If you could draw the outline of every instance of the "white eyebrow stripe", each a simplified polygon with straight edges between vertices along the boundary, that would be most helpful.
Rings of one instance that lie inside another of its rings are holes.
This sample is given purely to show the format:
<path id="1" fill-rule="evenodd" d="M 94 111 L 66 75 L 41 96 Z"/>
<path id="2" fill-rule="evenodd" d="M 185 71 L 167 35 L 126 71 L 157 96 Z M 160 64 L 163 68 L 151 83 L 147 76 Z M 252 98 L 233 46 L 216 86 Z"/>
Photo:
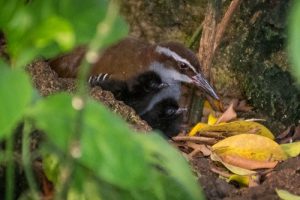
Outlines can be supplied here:
<path id="1" fill-rule="evenodd" d="M 161 53 L 167 56 L 169 56 L 173 58 L 178 61 L 182 62 L 186 64 L 197 74 L 198 72 L 196 70 L 189 61 L 183 58 L 175 52 L 170 50 L 169 48 L 163 47 L 162 47 L 158 45 L 155 50 L 156 52 Z"/>

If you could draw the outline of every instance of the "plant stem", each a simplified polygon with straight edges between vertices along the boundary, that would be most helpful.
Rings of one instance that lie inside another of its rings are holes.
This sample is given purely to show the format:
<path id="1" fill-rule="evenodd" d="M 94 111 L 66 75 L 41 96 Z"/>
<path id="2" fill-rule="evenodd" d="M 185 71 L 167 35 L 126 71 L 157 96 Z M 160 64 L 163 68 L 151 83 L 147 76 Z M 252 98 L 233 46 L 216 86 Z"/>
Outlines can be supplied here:
<path id="1" fill-rule="evenodd" d="M 99 49 L 103 48 L 103 44 L 105 40 L 110 33 L 111 29 L 117 18 L 118 14 L 119 6 L 115 1 L 111 1 L 108 7 L 106 16 L 104 20 L 98 24 L 97 29 L 96 35 L 91 41 L 83 63 L 79 69 L 79 76 L 77 85 L 78 91 L 76 97 L 73 98 L 73 100 L 77 99 L 82 105 L 78 107 L 74 107 L 77 111 L 74 127 L 75 132 L 69 144 L 69 150 L 68 154 L 74 159 L 68 162 L 64 168 L 65 172 L 65 176 L 62 182 L 62 186 L 60 191 L 58 195 L 58 199 L 67 199 L 68 192 L 71 180 L 75 172 L 76 160 L 80 158 L 81 155 L 80 140 L 83 127 L 85 106 L 88 97 L 87 90 L 87 77 L 90 70 L 90 65 L 97 61 L 99 53 L 98 54 Z"/>
<path id="2" fill-rule="evenodd" d="M 7 164 L 6 169 L 6 188 L 5 199 L 8 200 L 13 200 L 14 198 L 13 191 L 14 193 L 15 172 L 14 174 L 15 166 L 13 156 L 13 143 L 14 145 L 13 135 L 12 135 L 6 139 L 6 150 L 5 159 Z"/>
<path id="3" fill-rule="evenodd" d="M 22 146 L 22 158 L 25 174 L 27 180 L 29 185 L 29 187 L 33 195 L 34 199 L 39 199 L 38 192 L 38 188 L 37 186 L 35 178 L 34 180 L 34 175 L 32 169 L 31 157 L 30 148 L 30 140 L 31 126 L 30 122 L 29 122 L 25 120 L 23 129 Z"/>

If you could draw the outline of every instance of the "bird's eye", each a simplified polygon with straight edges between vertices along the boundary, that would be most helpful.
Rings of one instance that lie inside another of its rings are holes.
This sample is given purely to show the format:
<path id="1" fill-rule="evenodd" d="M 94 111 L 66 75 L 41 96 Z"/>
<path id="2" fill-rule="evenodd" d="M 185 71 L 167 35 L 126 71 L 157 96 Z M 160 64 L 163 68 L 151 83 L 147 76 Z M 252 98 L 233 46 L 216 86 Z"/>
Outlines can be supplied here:
<path id="1" fill-rule="evenodd" d="M 159 85 L 155 82 L 151 82 L 149 85 L 150 88 L 156 89 L 158 86 Z"/>
<path id="2" fill-rule="evenodd" d="M 170 116 L 175 114 L 176 110 L 173 108 L 168 108 L 167 110 L 166 108 L 166 112 L 165 110 L 166 115 Z"/>
<path id="3" fill-rule="evenodd" d="M 188 68 L 188 65 L 185 63 L 180 62 L 179 65 L 180 69 L 184 70 Z"/>
<path id="4" fill-rule="evenodd" d="M 155 82 L 151 81 L 150 83 L 144 85 L 143 88 L 145 92 L 151 92 L 155 90 L 155 88 L 156 90 L 158 86 L 157 85 Z"/>

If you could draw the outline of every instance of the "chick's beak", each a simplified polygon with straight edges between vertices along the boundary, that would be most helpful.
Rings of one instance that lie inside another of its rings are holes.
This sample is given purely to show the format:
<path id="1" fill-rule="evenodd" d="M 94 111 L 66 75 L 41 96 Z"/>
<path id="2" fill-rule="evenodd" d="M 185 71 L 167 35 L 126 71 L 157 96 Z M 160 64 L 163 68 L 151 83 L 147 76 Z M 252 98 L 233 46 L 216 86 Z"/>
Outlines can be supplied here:
<path id="1" fill-rule="evenodd" d="M 208 94 L 212 97 L 216 99 L 217 100 L 219 100 L 219 96 L 217 95 L 215 91 L 205 78 L 200 73 L 192 77 L 193 83 L 202 89 Z"/>
<path id="2" fill-rule="evenodd" d="M 178 115 L 179 115 L 187 111 L 187 108 L 178 108 L 175 114 Z"/>
<path id="3" fill-rule="evenodd" d="M 161 83 L 158 85 L 158 89 L 162 89 L 168 87 L 170 85 L 166 83 Z"/>

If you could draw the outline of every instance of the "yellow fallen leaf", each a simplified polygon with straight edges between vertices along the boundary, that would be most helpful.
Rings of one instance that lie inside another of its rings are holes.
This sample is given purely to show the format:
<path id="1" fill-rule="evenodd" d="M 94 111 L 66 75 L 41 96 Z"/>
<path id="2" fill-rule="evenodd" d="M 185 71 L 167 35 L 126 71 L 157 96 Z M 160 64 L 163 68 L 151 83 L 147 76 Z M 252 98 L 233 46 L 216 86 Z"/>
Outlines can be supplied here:
<path id="1" fill-rule="evenodd" d="M 215 153 L 212 153 L 210 157 L 212 159 L 210 160 L 216 161 L 221 163 L 230 171 L 235 174 L 241 175 L 243 176 L 248 175 L 252 175 L 257 173 L 257 172 L 250 170 L 239 167 L 223 162 L 221 158 Z"/>
<path id="2" fill-rule="evenodd" d="M 280 145 L 281 147 L 288 157 L 295 157 L 299 155 L 300 153 L 300 142 L 294 142 L 292 143 L 282 144 Z"/>
<path id="3" fill-rule="evenodd" d="M 203 123 L 199 123 L 190 131 L 189 135 L 192 136 L 196 134 L 198 132 L 209 132 L 224 132 L 229 134 L 230 135 L 249 133 L 260 135 L 267 137 L 273 140 L 274 136 L 266 127 L 259 123 L 251 121 L 233 121 L 235 122 L 217 124 L 215 125 L 210 125 Z"/>
<path id="4" fill-rule="evenodd" d="M 285 190 L 276 189 L 276 192 L 280 199 L 285 200 L 300 200 L 300 196 L 299 196 L 292 194 L 289 192 Z"/>
<path id="5" fill-rule="evenodd" d="M 268 138 L 263 136 L 252 134 L 240 134 L 238 135 L 232 136 L 220 141 L 212 146 L 212 150 L 219 156 L 231 155 L 232 156 L 238 156 L 247 159 L 259 161 L 281 161 L 286 159 L 287 157 L 282 149 L 279 144 Z"/>
<path id="6" fill-rule="evenodd" d="M 217 124 L 216 123 L 218 119 L 217 119 L 211 112 L 208 117 L 208 123 L 206 124 L 211 125 Z"/>
<path id="7" fill-rule="evenodd" d="M 238 183 L 241 186 L 247 186 L 251 187 L 253 186 L 257 186 L 259 181 L 259 176 L 257 175 L 248 175 L 244 176 L 235 174 L 233 175 L 232 175 L 228 178 L 228 182 L 233 182 L 233 181 Z"/>
<path id="8" fill-rule="evenodd" d="M 197 123 L 192 129 L 189 133 L 189 134 L 187 135 L 192 136 L 196 135 L 197 132 L 199 132 L 199 130 L 203 129 L 205 127 L 210 126 L 208 124 L 204 123 Z"/>
<path id="9" fill-rule="evenodd" d="M 206 99 L 204 102 L 203 108 L 209 110 L 209 111 L 213 111 L 212 107 L 208 101 Z"/>
<path id="10" fill-rule="evenodd" d="M 233 182 L 233 181 L 238 183 L 239 185 L 244 186 L 248 186 L 250 182 L 250 176 L 244 176 L 233 174 L 235 175 L 231 175 L 228 179 L 229 182 Z"/>

